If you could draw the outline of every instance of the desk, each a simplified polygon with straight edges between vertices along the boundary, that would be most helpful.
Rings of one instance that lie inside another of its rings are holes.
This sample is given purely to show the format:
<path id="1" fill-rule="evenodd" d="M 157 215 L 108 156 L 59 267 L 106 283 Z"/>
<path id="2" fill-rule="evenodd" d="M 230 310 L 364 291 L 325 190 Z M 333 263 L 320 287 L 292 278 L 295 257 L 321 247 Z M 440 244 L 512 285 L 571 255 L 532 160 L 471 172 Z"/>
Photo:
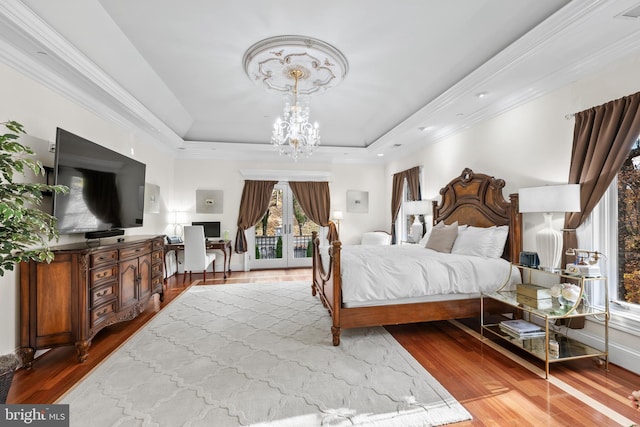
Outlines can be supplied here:
<path id="1" fill-rule="evenodd" d="M 213 249 L 222 250 L 224 257 L 223 272 L 225 280 L 227 277 L 227 273 L 230 277 L 231 273 L 230 265 L 232 252 L 232 246 L 230 240 L 211 240 L 206 242 L 206 249 Z M 178 244 L 165 244 L 165 253 L 171 250 L 184 250 L 184 243 Z"/>

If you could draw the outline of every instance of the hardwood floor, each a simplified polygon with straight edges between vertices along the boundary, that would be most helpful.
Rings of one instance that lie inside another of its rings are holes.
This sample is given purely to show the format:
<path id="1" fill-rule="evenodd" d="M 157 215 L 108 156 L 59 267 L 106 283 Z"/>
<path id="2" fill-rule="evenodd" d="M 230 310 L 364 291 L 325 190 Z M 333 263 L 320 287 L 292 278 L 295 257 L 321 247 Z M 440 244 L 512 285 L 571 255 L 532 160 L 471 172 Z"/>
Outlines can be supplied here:
<path id="1" fill-rule="evenodd" d="M 389 326 L 388 331 L 473 415 L 473 420 L 457 424 L 462 427 L 473 426 L 608 426 L 640 424 L 640 412 L 634 409 L 627 398 L 631 391 L 640 389 L 640 376 L 610 364 L 609 372 L 591 359 L 552 364 L 550 380 L 544 380 L 544 363 L 516 351 L 525 366 L 513 360 L 510 352 L 487 341 L 481 342 L 476 335 L 477 324 L 472 321 L 450 323 L 444 321 L 409 325 Z M 19 369 L 14 377 L 7 403 L 53 403 L 101 362 L 186 288 L 182 283 L 182 276 L 174 276 L 168 280 L 164 303 L 155 298 L 142 315 L 131 321 L 114 325 L 102 331 L 94 338 L 87 361 L 81 364 L 76 361 L 73 346 L 54 349 L 37 358 L 31 370 Z M 225 281 L 219 272 L 214 280 L 207 280 L 206 284 L 261 283 L 295 280 L 310 281 L 311 269 L 245 271 L 235 272 Z M 327 331 L 327 342 L 331 340 L 330 331 Z M 202 275 L 194 275 L 194 280 L 198 280 Z"/>

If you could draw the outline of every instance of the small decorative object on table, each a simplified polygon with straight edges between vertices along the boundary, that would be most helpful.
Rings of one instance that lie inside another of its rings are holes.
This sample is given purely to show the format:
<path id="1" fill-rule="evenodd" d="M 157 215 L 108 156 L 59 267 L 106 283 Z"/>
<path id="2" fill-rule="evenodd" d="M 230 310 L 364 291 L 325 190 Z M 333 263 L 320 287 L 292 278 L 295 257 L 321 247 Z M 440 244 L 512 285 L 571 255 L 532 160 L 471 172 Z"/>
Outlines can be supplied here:
<path id="1" fill-rule="evenodd" d="M 20 364 L 19 360 L 16 355 L 12 354 L 9 354 L 0 356 L 0 404 L 5 404 L 7 399 L 12 380 L 16 369 Z"/>
<path id="2" fill-rule="evenodd" d="M 567 283 L 561 283 L 563 284 L 558 284 L 551 287 L 551 296 L 554 298 L 558 298 L 558 302 L 563 306 L 573 306 L 580 299 L 581 295 L 581 287 L 573 284 Z"/>

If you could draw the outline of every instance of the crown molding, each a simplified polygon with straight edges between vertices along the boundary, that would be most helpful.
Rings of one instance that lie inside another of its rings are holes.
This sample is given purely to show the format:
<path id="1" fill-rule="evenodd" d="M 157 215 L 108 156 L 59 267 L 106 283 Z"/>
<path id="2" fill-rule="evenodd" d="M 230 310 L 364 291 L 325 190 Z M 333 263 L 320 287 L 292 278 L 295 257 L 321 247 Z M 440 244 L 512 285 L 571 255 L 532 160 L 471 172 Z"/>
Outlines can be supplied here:
<path id="1" fill-rule="evenodd" d="M 171 129 L 100 68 L 21 2 L 17 0 L 4 0 L 0 5 L 0 22 L 3 28 L 0 33 L 6 40 L 10 40 L 12 44 L 5 42 L 0 43 L 1 57 L 6 64 L 109 121 L 134 131 L 143 130 L 156 141 L 160 141 L 172 149 L 183 147 L 183 139 Z M 70 82 L 73 77 L 86 83 L 82 87 Z M 31 52 L 35 55 L 41 54 L 36 61 L 25 52 Z M 46 62 L 49 68 L 38 62 Z"/>
<path id="2" fill-rule="evenodd" d="M 564 64 L 559 64 L 557 68 L 550 70 L 545 76 L 526 81 L 526 74 L 518 72 L 518 68 L 540 63 L 540 57 L 544 55 L 547 44 L 577 33 L 593 14 L 605 9 L 616 8 L 615 0 L 583 0 L 571 2 L 476 69 L 456 84 L 421 108 L 367 146 L 367 148 L 381 150 L 394 144 L 403 135 L 425 125 L 423 117 L 430 117 L 435 123 L 439 120 L 448 123 L 447 127 L 428 135 L 414 138 L 413 142 L 404 142 L 403 145 L 413 145 L 437 142 L 482 121 L 487 120 L 532 101 L 576 79 L 584 77 L 612 62 L 628 56 L 630 49 L 635 50 L 640 48 L 640 38 L 636 32 L 612 44 L 609 44 L 588 57 Z M 483 101 L 484 105 L 458 120 L 453 120 L 444 114 L 450 114 L 450 106 L 458 103 L 471 102 L 476 93 L 484 91 L 496 81 L 503 83 L 507 76 L 522 75 L 518 82 L 506 91 L 513 94 L 501 97 L 500 103 Z"/>
<path id="3" fill-rule="evenodd" d="M 270 180 L 283 182 L 298 181 L 315 181 L 317 182 L 330 181 L 331 173 L 327 171 L 313 171 L 291 170 L 250 169 L 241 169 L 239 172 L 245 180 Z"/>

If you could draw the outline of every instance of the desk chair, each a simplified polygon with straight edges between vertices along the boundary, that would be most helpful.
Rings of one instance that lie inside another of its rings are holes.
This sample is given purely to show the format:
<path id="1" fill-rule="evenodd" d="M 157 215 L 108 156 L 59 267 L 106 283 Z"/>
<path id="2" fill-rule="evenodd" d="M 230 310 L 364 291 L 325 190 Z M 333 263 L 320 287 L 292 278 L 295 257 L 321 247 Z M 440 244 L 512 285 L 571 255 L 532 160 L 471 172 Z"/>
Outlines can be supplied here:
<path id="1" fill-rule="evenodd" d="M 206 271 L 209 266 L 213 264 L 213 274 L 215 278 L 215 253 L 207 252 L 203 226 L 184 226 L 184 269 L 183 284 L 185 282 L 187 270 L 191 281 L 191 271 L 203 271 L 203 280 L 206 280 Z"/>

